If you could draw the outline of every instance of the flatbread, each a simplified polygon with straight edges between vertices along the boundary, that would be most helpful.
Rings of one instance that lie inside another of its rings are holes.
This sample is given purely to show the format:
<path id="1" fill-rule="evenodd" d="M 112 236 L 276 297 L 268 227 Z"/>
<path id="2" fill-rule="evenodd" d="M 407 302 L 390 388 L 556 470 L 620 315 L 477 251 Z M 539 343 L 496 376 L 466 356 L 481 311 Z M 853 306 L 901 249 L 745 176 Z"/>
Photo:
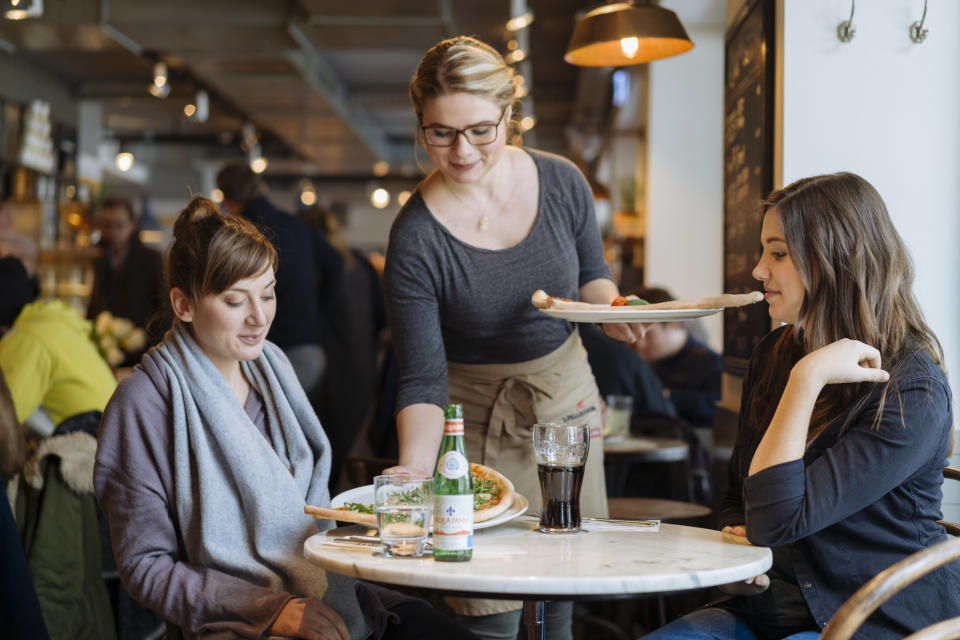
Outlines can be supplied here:
<path id="1" fill-rule="evenodd" d="M 492 481 L 492 487 L 495 489 L 477 510 L 477 495 L 475 491 L 475 499 L 474 522 L 477 523 L 492 519 L 503 513 L 512 506 L 515 494 L 514 487 L 511 481 L 494 469 L 475 463 L 470 463 L 470 468 L 476 482 Z"/>
<path id="2" fill-rule="evenodd" d="M 489 496 L 485 498 L 479 509 L 475 497 L 474 516 L 474 523 L 483 522 L 496 517 L 504 512 L 512 506 L 514 500 L 515 492 L 512 482 L 494 469 L 475 463 L 470 463 L 470 469 L 475 481 L 492 482 L 491 489 Z M 350 510 L 345 507 L 337 508 L 318 507 L 307 504 L 304 508 L 305 513 L 317 518 L 368 525 L 373 527 L 377 526 L 376 515 Z"/>
<path id="3" fill-rule="evenodd" d="M 646 310 L 707 309 L 737 307 L 755 303 L 764 299 L 764 294 L 759 291 L 755 291 L 743 294 L 721 294 L 717 296 L 693 299 L 676 300 L 639 306 L 628 305 L 616 306 L 575 301 L 549 296 L 542 290 L 536 290 L 531 299 L 532 304 L 542 309 L 587 310 L 593 311 L 602 310 L 635 311 Z"/>
<path id="4" fill-rule="evenodd" d="M 373 527 L 377 527 L 376 515 L 352 511 L 345 508 L 325 508 L 307 505 L 303 508 L 305 513 L 314 517 L 324 519 L 329 519 L 344 522 L 348 522 L 367 525 Z"/>

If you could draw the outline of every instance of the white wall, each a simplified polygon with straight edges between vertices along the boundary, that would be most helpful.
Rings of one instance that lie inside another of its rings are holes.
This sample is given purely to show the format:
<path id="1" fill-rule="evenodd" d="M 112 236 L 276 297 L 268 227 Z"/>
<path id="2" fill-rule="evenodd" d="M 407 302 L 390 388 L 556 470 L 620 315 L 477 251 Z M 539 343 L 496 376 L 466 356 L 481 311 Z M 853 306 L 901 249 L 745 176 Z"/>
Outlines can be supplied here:
<path id="1" fill-rule="evenodd" d="M 894 222 L 912 254 L 916 268 L 916 292 L 927 319 L 944 347 L 956 407 L 960 366 L 960 152 L 960 2 L 930 2 L 927 15 L 928 39 L 920 46 L 910 42 L 907 27 L 922 14 L 923 0 L 875 0 L 857 5 L 854 20 L 856 35 L 847 45 L 836 38 L 836 25 L 849 17 L 849 5 L 831 0 L 808 0 L 804 2 L 784 2 L 783 117 L 783 184 L 808 175 L 843 170 L 856 172 L 871 182 L 883 196 Z M 945 497 L 945 514 L 960 522 L 960 488 L 954 487 Z M 960 464 L 960 455 L 954 455 L 953 465 Z"/>
<path id="2" fill-rule="evenodd" d="M 664 285 L 680 298 L 716 295 L 723 287 L 722 258 L 723 188 L 722 173 L 724 46 L 724 24 L 693 26 L 684 20 L 682 1 L 675 0 L 661 4 L 677 12 L 695 46 L 689 53 L 649 63 L 649 110 L 647 160 L 647 202 L 648 220 L 645 259 L 645 282 L 649 285 Z M 705 319 L 710 345 L 718 351 L 722 351 L 722 316 L 718 314 Z"/>

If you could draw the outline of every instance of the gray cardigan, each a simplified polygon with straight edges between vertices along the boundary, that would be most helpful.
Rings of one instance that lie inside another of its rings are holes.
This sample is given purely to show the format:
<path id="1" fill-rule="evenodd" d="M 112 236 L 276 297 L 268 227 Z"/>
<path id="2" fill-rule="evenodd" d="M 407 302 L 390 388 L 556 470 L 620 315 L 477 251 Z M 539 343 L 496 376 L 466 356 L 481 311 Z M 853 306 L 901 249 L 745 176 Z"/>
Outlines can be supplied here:
<path id="1" fill-rule="evenodd" d="M 303 595 L 274 591 L 210 567 L 188 564 L 182 560 L 183 538 L 174 503 L 173 448 L 169 402 L 150 378 L 164 375 L 146 359 L 143 365 L 152 368 L 149 376 L 140 366 L 118 388 L 101 422 L 94 482 L 97 499 L 108 520 L 117 566 L 125 586 L 134 598 L 182 627 L 190 638 L 189 629 L 197 629 L 212 621 L 229 621 L 232 629 L 246 637 L 259 637 L 268 630 L 284 605 L 291 599 Z M 394 592 L 356 581 L 357 596 L 362 607 L 380 609 L 372 615 L 383 625 L 388 615 L 384 609 L 408 599 Z M 252 389 L 244 409 L 264 437 L 268 438 L 267 415 L 260 396 Z M 148 593 L 164 593 L 162 600 L 149 601 Z M 134 585 L 151 585 L 139 590 Z"/>

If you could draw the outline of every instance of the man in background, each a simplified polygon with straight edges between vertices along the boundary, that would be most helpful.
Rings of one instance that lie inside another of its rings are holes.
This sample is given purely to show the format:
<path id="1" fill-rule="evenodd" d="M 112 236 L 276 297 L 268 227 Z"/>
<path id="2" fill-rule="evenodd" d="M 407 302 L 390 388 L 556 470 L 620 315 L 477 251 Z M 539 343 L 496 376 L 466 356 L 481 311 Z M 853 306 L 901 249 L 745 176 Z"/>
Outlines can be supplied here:
<path id="1" fill-rule="evenodd" d="M 157 317 L 164 305 L 163 271 L 161 254 L 143 244 L 139 237 L 137 220 L 133 212 L 132 204 L 127 198 L 111 197 L 103 202 L 98 222 L 102 235 L 100 245 L 104 252 L 94 262 L 94 283 L 86 317 L 93 319 L 102 311 L 109 311 L 113 316 L 130 320 L 133 324 L 147 331 L 147 346 L 154 344 L 161 338 L 166 328 Z M 130 354 L 125 364 L 129 366 L 138 363 L 141 353 Z"/>
<path id="2" fill-rule="evenodd" d="M 696 428 L 711 429 L 713 425 L 714 404 L 721 399 L 722 357 L 693 335 L 687 322 L 650 323 L 644 336 L 633 345 L 638 354 L 650 363 L 663 385 L 664 395 L 671 400 L 679 416 Z M 673 296 L 667 290 L 660 288 L 645 288 L 634 293 L 651 304 L 674 300 Z"/>
<path id="3" fill-rule="evenodd" d="M 277 312 L 267 338 L 278 345 L 287 356 L 308 396 L 312 398 L 322 378 L 326 360 L 321 340 L 322 329 L 321 306 L 337 297 L 345 263 L 340 254 L 302 220 L 277 208 L 267 199 L 265 186 L 258 175 L 243 163 L 227 164 L 217 175 L 217 184 L 223 195 L 222 209 L 227 213 L 244 217 L 258 226 L 273 243 L 280 259 L 276 277 Z"/>

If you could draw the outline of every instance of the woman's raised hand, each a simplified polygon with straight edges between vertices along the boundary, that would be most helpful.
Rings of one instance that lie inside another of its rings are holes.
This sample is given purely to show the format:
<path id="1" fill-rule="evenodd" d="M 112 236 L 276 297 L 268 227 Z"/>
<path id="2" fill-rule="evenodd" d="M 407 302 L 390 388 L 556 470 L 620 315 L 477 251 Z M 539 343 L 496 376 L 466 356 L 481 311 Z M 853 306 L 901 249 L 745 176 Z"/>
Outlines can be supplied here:
<path id="1" fill-rule="evenodd" d="M 305 597 L 290 600 L 284 607 L 270 629 L 269 634 L 277 636 L 295 638 L 302 638 L 308 640 L 351 640 L 351 635 L 340 615 L 316 597 Z"/>
<path id="2" fill-rule="evenodd" d="M 889 373 L 881 368 L 881 354 L 876 348 L 858 341 L 844 338 L 819 349 L 805 356 L 794 367 L 794 373 L 804 376 L 822 387 L 828 384 L 866 382 L 886 382 L 889 378 Z"/>

